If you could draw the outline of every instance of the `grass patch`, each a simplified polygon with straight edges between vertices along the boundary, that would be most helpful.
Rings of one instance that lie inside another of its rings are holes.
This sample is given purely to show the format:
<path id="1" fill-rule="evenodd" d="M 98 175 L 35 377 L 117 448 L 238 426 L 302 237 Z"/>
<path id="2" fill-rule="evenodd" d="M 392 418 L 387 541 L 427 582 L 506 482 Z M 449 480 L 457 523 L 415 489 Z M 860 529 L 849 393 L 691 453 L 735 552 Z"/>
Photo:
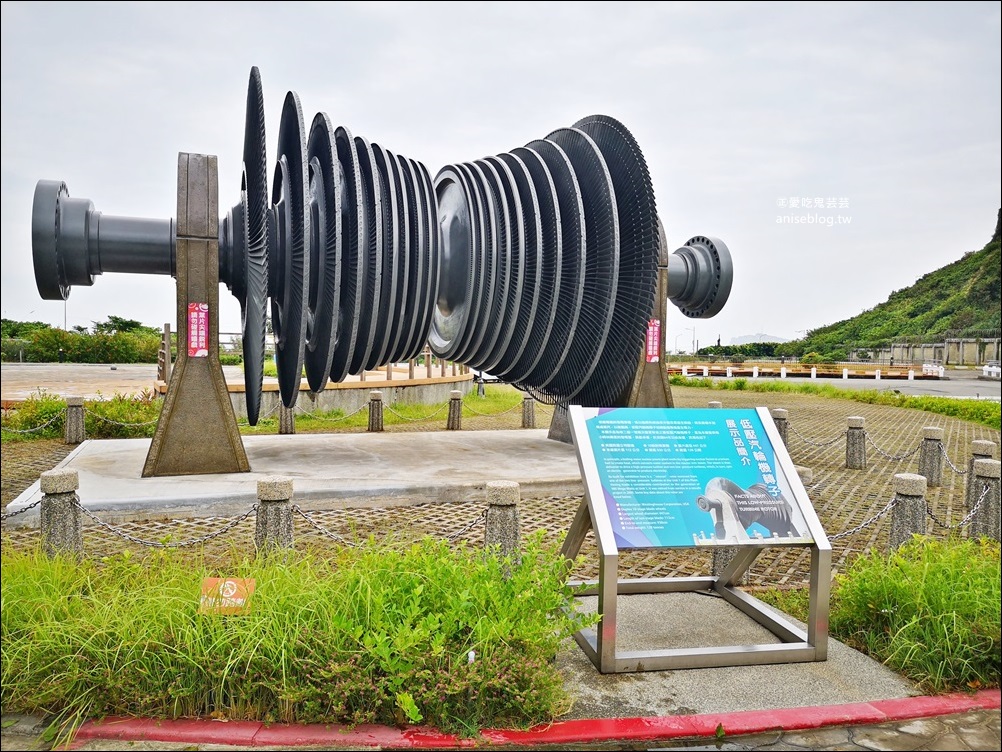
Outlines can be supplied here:
<path id="1" fill-rule="evenodd" d="M 1000 687 L 1000 546 L 991 540 L 941 539 L 917 536 L 891 554 L 873 553 L 858 557 L 833 584 L 830 617 L 830 634 L 835 638 L 885 664 L 928 691 L 938 693 Z M 761 599 L 802 622 L 808 621 L 808 589 L 771 590 L 755 594 Z"/>
<path id="2" fill-rule="evenodd" d="M 826 384 L 799 384 L 773 380 L 759 381 L 740 378 L 715 380 L 707 377 L 685 377 L 675 374 L 670 377 L 670 383 L 674 386 L 704 388 L 713 390 L 803 394 L 828 398 L 848 400 L 863 403 L 915 409 L 956 418 L 984 425 L 997 430 L 1002 428 L 1002 404 L 987 400 L 974 400 L 927 396 L 915 396 L 880 390 L 858 390 L 842 389 Z"/>
<path id="3" fill-rule="evenodd" d="M 37 553 L 4 552 L 2 563 L 2 703 L 5 713 L 44 713 L 57 717 L 61 734 L 68 737 L 83 719 L 119 714 L 160 718 L 200 717 L 306 723 L 425 723 L 451 733 L 471 733 L 482 727 L 527 727 L 551 720 L 570 706 L 553 660 L 562 641 L 593 618 L 571 614 L 572 591 L 563 583 L 567 565 L 555 547 L 538 534 L 528 537 L 518 560 L 501 559 L 476 548 L 427 539 L 405 548 L 371 541 L 363 549 L 341 549 L 332 560 L 301 553 L 258 561 L 236 560 L 226 572 L 178 551 L 156 551 L 143 558 L 124 555 L 99 561 L 51 559 Z M 207 576 L 253 577 L 257 582 L 249 614 L 237 616 L 204 615 L 197 613 L 201 580 Z"/>

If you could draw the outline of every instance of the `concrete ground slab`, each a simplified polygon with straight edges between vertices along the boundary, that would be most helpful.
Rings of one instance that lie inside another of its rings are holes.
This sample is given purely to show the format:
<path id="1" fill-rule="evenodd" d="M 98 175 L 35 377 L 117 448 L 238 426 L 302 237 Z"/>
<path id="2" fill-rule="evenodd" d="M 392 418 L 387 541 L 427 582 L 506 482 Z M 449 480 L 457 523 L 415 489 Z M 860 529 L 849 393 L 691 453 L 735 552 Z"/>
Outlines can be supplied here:
<path id="1" fill-rule="evenodd" d="M 547 438 L 545 428 L 514 431 L 440 431 L 424 433 L 292 434 L 243 437 L 251 472 L 142 478 L 142 471 L 151 439 L 87 440 L 66 457 L 58 467 L 77 470 L 80 486 L 78 494 L 85 507 L 113 522 L 141 518 L 153 513 L 166 515 L 217 516 L 241 514 L 257 501 L 257 480 L 279 475 L 293 479 L 294 500 L 305 509 L 324 501 L 324 507 L 376 505 L 483 500 L 487 481 L 506 480 L 518 482 L 523 494 L 563 495 L 584 493 L 574 447 Z M 8 505 L 8 514 L 26 507 L 42 498 L 38 481 Z M 38 525 L 37 507 L 8 521 L 10 527 Z"/>

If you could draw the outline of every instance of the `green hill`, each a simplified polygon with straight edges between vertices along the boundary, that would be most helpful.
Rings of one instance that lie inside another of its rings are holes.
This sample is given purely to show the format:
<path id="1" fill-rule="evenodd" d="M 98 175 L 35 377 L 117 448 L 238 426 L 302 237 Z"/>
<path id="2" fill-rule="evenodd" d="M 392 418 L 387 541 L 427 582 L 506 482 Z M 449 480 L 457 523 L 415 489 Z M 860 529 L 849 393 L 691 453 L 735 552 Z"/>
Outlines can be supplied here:
<path id="1" fill-rule="evenodd" d="M 939 343 L 948 337 L 980 338 L 998 337 L 1002 326 L 1000 319 L 1000 236 L 1002 232 L 1002 210 L 1000 210 L 994 235 L 983 249 L 966 253 L 961 259 L 920 278 L 910 287 L 893 292 L 886 301 L 852 318 L 809 331 L 805 338 L 784 343 L 753 343 L 744 345 L 701 348 L 700 354 L 731 357 L 782 356 L 802 357 L 815 352 L 825 359 L 844 360 L 851 350 L 887 347 L 893 342 Z"/>

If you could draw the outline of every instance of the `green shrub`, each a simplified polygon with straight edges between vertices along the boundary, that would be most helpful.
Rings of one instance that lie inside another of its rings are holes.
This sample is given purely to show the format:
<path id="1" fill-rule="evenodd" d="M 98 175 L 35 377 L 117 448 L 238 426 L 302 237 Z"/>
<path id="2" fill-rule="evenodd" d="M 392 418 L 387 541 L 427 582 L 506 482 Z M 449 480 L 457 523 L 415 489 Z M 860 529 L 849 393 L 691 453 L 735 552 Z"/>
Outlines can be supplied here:
<path id="1" fill-rule="evenodd" d="M 98 562 L 49 559 L 39 553 L 5 552 L 2 559 L 0 611 L 2 666 L 2 702 L 5 713 L 52 713 L 64 722 L 64 736 L 81 720 L 111 713 L 165 718 L 200 717 L 310 723 L 427 723 L 449 732 L 468 732 L 487 726 L 527 727 L 551 720 L 569 707 L 562 680 L 553 660 L 563 640 L 595 618 L 573 613 L 572 591 L 564 584 L 567 563 L 541 533 L 528 537 L 518 559 L 487 556 L 482 549 L 427 539 L 406 548 L 371 540 L 361 549 L 341 548 L 332 561 L 307 554 L 234 561 L 228 571 L 212 570 L 191 554 L 176 550 L 158 551 L 141 560 L 127 554 Z M 198 613 L 200 585 L 205 576 L 251 577 L 257 582 L 248 614 L 224 617 Z"/>
<path id="2" fill-rule="evenodd" d="M 5 411 L 1 424 L 3 429 L 0 436 L 4 442 L 59 438 L 63 437 L 65 428 L 64 420 L 66 404 L 63 398 L 39 390 L 18 404 L 16 409 Z"/>
<path id="3" fill-rule="evenodd" d="M 833 636 L 883 662 L 924 687 L 939 692 L 1000 686 L 1000 550 L 997 541 L 956 539 L 946 541 L 917 536 L 890 555 L 874 553 L 857 558 L 837 580 L 829 623 Z"/>

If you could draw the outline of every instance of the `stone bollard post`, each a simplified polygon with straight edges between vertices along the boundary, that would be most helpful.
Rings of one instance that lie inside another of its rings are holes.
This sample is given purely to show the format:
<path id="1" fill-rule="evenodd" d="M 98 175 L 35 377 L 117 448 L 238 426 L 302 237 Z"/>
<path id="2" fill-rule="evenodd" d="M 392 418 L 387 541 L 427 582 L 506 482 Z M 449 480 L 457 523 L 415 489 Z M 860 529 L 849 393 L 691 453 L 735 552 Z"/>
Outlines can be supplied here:
<path id="1" fill-rule="evenodd" d="M 425 364 L 426 366 L 426 377 L 429 379 L 433 377 L 433 359 L 434 357 L 430 350 L 426 350 Z"/>
<path id="2" fill-rule="evenodd" d="M 293 494 L 293 479 L 277 476 L 269 476 L 259 480 L 257 484 L 258 508 L 256 515 L 255 546 L 259 554 L 282 549 L 291 549 L 293 545 L 293 532 L 291 502 Z"/>
<path id="3" fill-rule="evenodd" d="M 708 401 L 708 408 L 713 409 L 722 409 L 722 402 L 718 401 Z"/>
<path id="4" fill-rule="evenodd" d="M 859 470 L 865 469 L 867 464 L 866 451 L 865 418 L 857 416 L 848 417 L 848 428 L 846 436 L 846 468 Z"/>
<path id="5" fill-rule="evenodd" d="M 926 531 L 926 516 L 927 508 L 925 496 L 927 487 L 926 477 L 911 473 L 894 474 L 894 495 L 891 519 L 889 544 L 892 551 L 909 541 L 914 534 L 924 535 Z"/>
<path id="6" fill-rule="evenodd" d="M 368 432 L 382 432 L 384 429 L 382 392 L 374 390 L 370 392 L 369 410 L 368 419 Z"/>
<path id="7" fill-rule="evenodd" d="M 944 432 L 942 428 L 926 426 L 923 430 L 923 439 L 920 449 L 919 474 L 926 478 L 928 487 L 939 487 L 942 483 L 943 461 L 943 438 Z"/>
<path id="8" fill-rule="evenodd" d="M 295 434 L 295 419 L 294 408 L 287 407 L 283 404 L 279 404 L 279 434 Z"/>
<path id="9" fill-rule="evenodd" d="M 969 513 L 974 507 L 983 487 L 975 483 L 974 463 L 978 460 L 992 460 L 995 456 L 995 443 L 988 440 L 974 440 L 971 445 L 971 456 L 968 462 L 966 474 L 965 503 L 965 513 Z"/>
<path id="10" fill-rule="evenodd" d="M 530 395 L 525 395 L 523 399 L 522 408 L 522 427 L 532 429 L 536 428 L 535 415 L 535 399 Z"/>
<path id="11" fill-rule="evenodd" d="M 85 439 L 85 427 L 84 398 L 75 396 L 68 396 L 66 399 L 66 413 L 64 427 L 64 440 L 66 444 L 81 444 Z"/>
<path id="12" fill-rule="evenodd" d="M 784 445 L 788 445 L 788 409 L 777 408 L 770 411 L 775 425 Z"/>
<path id="13" fill-rule="evenodd" d="M 486 484 L 486 495 L 488 504 L 485 528 L 485 548 L 501 557 L 517 556 L 520 548 L 520 529 L 519 516 L 520 488 L 518 483 L 513 481 L 491 481 Z"/>
<path id="14" fill-rule="evenodd" d="M 42 472 L 40 476 L 40 488 L 43 495 L 40 506 L 40 530 L 44 552 L 50 558 L 61 555 L 81 556 L 83 551 L 81 512 L 76 491 L 79 487 L 78 474 L 76 470 L 65 468 Z"/>
<path id="15" fill-rule="evenodd" d="M 408 378 L 412 380 L 415 378 L 416 360 L 415 358 L 411 358 L 408 362 Z"/>
<path id="16" fill-rule="evenodd" d="M 978 509 L 972 516 L 968 532 L 969 538 L 989 538 L 1000 542 L 1000 474 L 1002 474 L 1002 463 L 996 460 L 983 459 L 974 461 L 974 493 L 973 504 Z"/>
<path id="17" fill-rule="evenodd" d="M 452 390 L 450 393 L 450 401 L 448 411 L 447 426 L 447 430 L 461 430 L 462 416 L 462 393 L 458 390 Z"/>

